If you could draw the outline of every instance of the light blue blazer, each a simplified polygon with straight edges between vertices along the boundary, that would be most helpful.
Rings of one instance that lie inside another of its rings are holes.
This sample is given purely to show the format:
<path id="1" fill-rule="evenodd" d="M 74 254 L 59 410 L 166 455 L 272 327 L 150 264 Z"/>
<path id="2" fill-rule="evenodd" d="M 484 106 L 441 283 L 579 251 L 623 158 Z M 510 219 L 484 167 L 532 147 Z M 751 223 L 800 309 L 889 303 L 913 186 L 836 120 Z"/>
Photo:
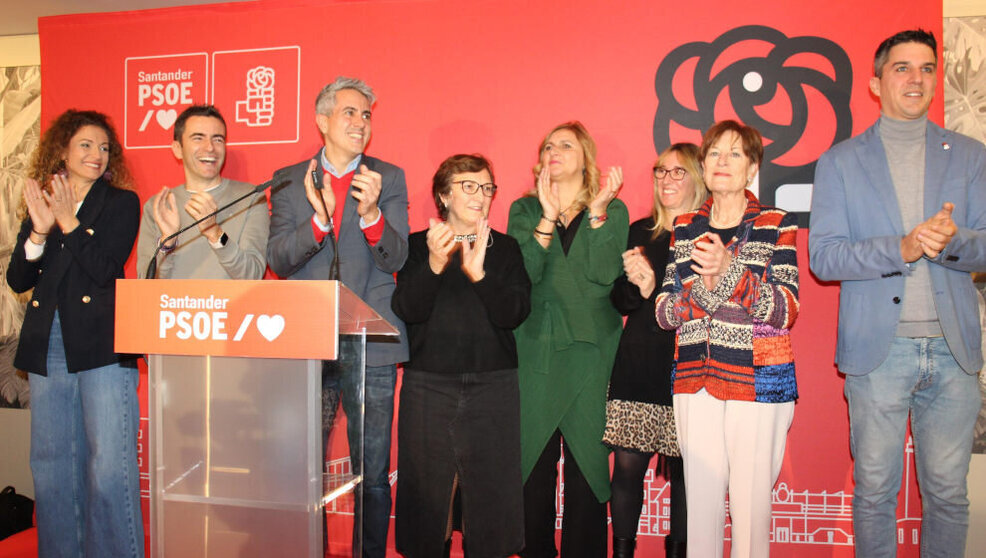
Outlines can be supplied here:
<path id="1" fill-rule="evenodd" d="M 838 144 L 822 155 L 816 167 L 810 219 L 809 246 L 811 271 L 822 281 L 841 281 L 836 362 L 840 371 L 850 375 L 866 375 L 886 359 L 897 328 L 904 292 L 905 276 L 912 272 L 900 254 L 900 239 L 906 235 L 884 148 L 879 135 L 879 121 L 862 134 Z M 952 216 L 959 230 L 944 250 L 929 262 L 935 304 L 943 334 L 956 361 L 969 375 L 980 371 L 983 363 L 977 300 L 969 272 L 986 270 L 986 152 L 982 143 L 965 136 L 927 122 L 924 200 L 924 219 L 932 217 L 946 201 L 955 204 Z"/>

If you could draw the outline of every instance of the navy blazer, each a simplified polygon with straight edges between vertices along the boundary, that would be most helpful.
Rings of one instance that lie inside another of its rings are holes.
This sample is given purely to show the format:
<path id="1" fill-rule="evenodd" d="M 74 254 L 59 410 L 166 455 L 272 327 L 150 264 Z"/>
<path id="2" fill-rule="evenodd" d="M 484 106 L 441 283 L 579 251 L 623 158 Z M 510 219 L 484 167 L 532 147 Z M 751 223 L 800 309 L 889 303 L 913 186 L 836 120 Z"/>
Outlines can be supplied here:
<path id="1" fill-rule="evenodd" d="M 358 203 L 347 191 L 344 202 L 342 221 L 337 234 L 340 281 L 401 332 L 399 338 L 373 337 L 367 340 L 366 362 L 367 366 L 381 366 L 407 361 L 408 347 L 405 325 L 392 310 L 391 301 L 395 288 L 394 274 L 402 268 L 408 253 L 408 196 L 403 169 L 364 154 L 360 163 L 382 175 L 382 186 L 378 203 L 385 225 L 381 239 L 373 246 L 369 245 L 359 226 Z M 328 280 L 333 253 L 332 245 L 327 235 L 319 244 L 315 240 L 311 222 L 314 211 L 306 196 L 303 182 L 311 159 L 307 159 L 294 165 L 278 170 L 274 174 L 290 180 L 287 185 L 271 193 L 272 212 L 267 252 L 268 266 L 279 276 L 291 279 Z M 313 156 L 319 163 L 319 176 L 321 172 L 321 150 Z"/>
<path id="2" fill-rule="evenodd" d="M 35 289 L 27 306 L 14 363 L 16 368 L 41 375 L 47 375 L 48 342 L 55 311 L 59 312 L 68 371 L 77 372 L 116 363 L 135 368 L 136 364 L 133 355 L 119 355 L 114 352 L 115 280 L 124 277 L 124 266 L 134 245 L 139 225 L 140 209 L 138 196 L 132 191 L 117 189 L 100 178 L 92 185 L 77 214 L 80 226 L 64 236 L 56 224 L 48 237 L 41 258 L 35 261 L 27 261 L 24 246 L 33 226 L 29 217 L 22 223 L 7 272 L 7 283 L 17 293 Z"/>
<path id="3" fill-rule="evenodd" d="M 879 129 L 879 121 L 860 135 L 838 144 L 822 155 L 816 166 L 809 236 L 810 268 L 821 281 L 841 281 L 836 361 L 840 370 L 848 375 L 864 375 L 885 361 L 898 325 L 905 278 L 911 271 L 900 254 L 900 241 L 906 234 Z M 981 142 L 927 122 L 924 200 L 924 219 L 930 218 L 948 201 L 955 205 L 952 217 L 959 230 L 939 256 L 929 260 L 934 299 L 942 331 L 955 360 L 969 375 L 978 372 L 983 366 L 978 307 L 970 272 L 986 270 L 986 150 Z"/>

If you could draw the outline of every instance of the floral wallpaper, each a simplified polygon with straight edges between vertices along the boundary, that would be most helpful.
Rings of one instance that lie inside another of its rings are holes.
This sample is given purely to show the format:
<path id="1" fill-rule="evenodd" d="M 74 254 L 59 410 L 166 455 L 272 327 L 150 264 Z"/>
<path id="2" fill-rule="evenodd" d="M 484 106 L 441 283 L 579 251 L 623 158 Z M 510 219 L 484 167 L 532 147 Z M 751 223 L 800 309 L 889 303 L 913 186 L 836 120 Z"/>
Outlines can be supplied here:
<path id="1" fill-rule="evenodd" d="M 40 134 L 40 69 L 37 65 L 0 68 L 0 278 L 4 277 L 19 226 L 18 211 L 23 183 L 32 153 L 38 145 Z M 29 407 L 28 383 L 23 373 L 14 370 L 12 362 L 27 297 L 13 293 L 4 280 L 0 292 L 0 407 Z"/>
<path id="2" fill-rule="evenodd" d="M 966 18 L 945 18 L 944 23 L 944 80 L 945 124 L 947 128 L 986 142 L 986 54 L 986 17 L 968 17 Z"/>
<path id="3" fill-rule="evenodd" d="M 943 41 L 945 124 L 946 128 L 965 134 L 986 143 L 986 17 L 944 18 Z M 980 388 L 984 401 L 975 430 L 974 453 L 986 453 L 986 374 L 980 373 Z M 975 274 L 980 293 L 986 294 L 986 275 Z M 984 327 L 984 347 L 986 347 L 986 328 Z M 980 311 L 984 314 L 984 306 L 981 300 Z M 986 327 L 985 314 L 982 321 Z"/>

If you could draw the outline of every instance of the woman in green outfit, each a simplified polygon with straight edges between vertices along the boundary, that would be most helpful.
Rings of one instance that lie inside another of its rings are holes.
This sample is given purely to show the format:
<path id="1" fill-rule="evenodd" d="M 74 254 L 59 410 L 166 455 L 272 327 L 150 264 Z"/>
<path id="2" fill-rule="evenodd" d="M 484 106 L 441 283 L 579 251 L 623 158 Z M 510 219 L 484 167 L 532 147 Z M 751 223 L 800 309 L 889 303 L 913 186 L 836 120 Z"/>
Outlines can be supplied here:
<path id="1" fill-rule="evenodd" d="M 608 298 L 614 281 L 622 272 L 622 256 L 628 233 L 628 209 L 616 196 L 622 184 L 622 170 L 611 166 L 603 186 L 595 163 L 596 145 L 580 122 L 570 122 L 555 127 L 540 144 L 538 164 L 532 169 L 537 179 L 535 192 L 514 202 L 510 210 L 508 233 L 518 241 L 532 285 L 530 317 L 514 331 L 518 350 L 521 409 L 521 455 L 524 478 L 525 558 L 555 556 L 555 496 L 560 445 L 564 445 L 564 515 L 562 527 L 561 555 L 566 558 L 581 556 L 605 557 L 607 544 L 606 501 L 610 498 L 608 448 L 600 442 L 604 430 L 607 386 L 622 327 L 622 318 Z"/>

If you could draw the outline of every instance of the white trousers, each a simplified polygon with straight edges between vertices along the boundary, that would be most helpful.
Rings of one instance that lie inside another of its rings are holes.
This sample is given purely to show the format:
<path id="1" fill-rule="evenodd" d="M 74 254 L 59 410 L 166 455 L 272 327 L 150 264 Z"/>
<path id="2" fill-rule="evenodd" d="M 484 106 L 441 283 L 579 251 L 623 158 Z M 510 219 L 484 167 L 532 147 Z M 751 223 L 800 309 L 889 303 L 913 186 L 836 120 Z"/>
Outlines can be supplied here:
<path id="1" fill-rule="evenodd" d="M 769 556 L 772 490 L 782 466 L 787 432 L 793 419 L 794 401 L 778 404 L 741 401 L 722 401 L 711 396 L 703 389 L 697 393 L 673 395 L 673 403 L 679 443 L 683 458 L 687 505 L 687 553 L 689 558 L 722 558 L 726 508 L 725 500 L 728 488 L 731 525 L 731 558 L 759 558 Z"/>

